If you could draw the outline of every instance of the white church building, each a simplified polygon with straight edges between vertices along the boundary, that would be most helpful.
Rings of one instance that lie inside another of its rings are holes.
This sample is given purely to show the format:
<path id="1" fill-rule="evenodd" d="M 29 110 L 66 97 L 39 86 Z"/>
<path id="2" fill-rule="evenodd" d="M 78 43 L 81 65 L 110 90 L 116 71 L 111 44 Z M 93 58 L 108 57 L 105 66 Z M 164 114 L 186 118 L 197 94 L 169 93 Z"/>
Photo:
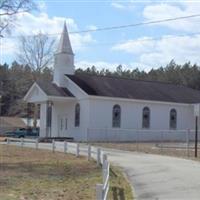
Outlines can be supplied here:
<path id="1" fill-rule="evenodd" d="M 167 139 L 179 140 L 181 131 L 184 135 L 188 129 L 194 129 L 195 125 L 195 111 L 200 102 L 200 91 L 183 86 L 153 81 L 144 81 L 114 77 L 102 76 L 79 74 L 75 74 L 74 57 L 66 25 L 65 24 L 54 60 L 54 73 L 52 82 L 45 82 L 39 81 L 34 83 L 23 99 L 27 102 L 34 103 L 40 106 L 40 137 L 59 137 L 72 138 L 76 141 L 116 141 L 157 140 L 161 139 L 161 133 L 167 133 L 163 136 Z"/>

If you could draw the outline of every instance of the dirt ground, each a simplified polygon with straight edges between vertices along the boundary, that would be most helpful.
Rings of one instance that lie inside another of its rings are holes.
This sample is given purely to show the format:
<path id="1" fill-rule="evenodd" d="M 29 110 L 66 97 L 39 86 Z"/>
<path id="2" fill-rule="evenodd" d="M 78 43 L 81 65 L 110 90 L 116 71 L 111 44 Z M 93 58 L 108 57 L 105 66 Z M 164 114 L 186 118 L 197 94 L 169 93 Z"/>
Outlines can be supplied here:
<path id="1" fill-rule="evenodd" d="M 116 149 L 128 151 L 135 151 L 147 153 L 155 154 L 172 156 L 185 158 L 194 159 L 200 160 L 200 146 L 198 146 L 198 158 L 195 158 L 194 155 L 194 143 L 190 143 L 188 148 L 187 144 L 183 143 L 96 143 L 93 145 L 101 146 L 103 147 Z"/>
<path id="2" fill-rule="evenodd" d="M 85 200 L 96 199 L 96 184 L 102 182 L 102 175 L 101 168 L 97 166 L 94 161 L 88 162 L 85 157 L 81 157 L 77 158 L 73 155 L 60 153 L 56 152 L 54 153 L 44 150 L 38 150 L 7 145 L 0 145 L 0 199 L 5 200 Z M 112 167 L 111 172 L 109 199 L 133 199 L 131 188 L 119 169 Z"/>

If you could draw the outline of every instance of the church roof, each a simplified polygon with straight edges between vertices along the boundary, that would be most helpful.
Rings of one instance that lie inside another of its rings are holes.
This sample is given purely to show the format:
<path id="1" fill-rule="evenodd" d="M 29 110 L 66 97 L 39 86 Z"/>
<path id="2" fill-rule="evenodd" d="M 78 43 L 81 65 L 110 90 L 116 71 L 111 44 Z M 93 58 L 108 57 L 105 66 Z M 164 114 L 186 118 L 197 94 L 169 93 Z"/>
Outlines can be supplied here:
<path id="1" fill-rule="evenodd" d="M 146 100 L 155 101 L 170 102 L 183 103 L 200 103 L 200 91 L 198 90 L 192 89 L 182 85 L 177 85 L 173 84 L 154 81 L 146 81 L 130 79 L 114 77 L 103 76 L 89 75 L 65 75 L 69 78 L 75 83 L 83 90 L 89 95 L 101 96 L 108 97 L 124 98 L 131 99 Z"/>
<path id="2" fill-rule="evenodd" d="M 65 22 L 64 24 L 63 31 L 61 35 L 57 51 L 57 53 L 64 53 L 73 54 L 73 53 L 69 37 L 67 27 Z"/>
<path id="3" fill-rule="evenodd" d="M 73 95 L 67 88 L 59 87 L 55 84 L 53 83 L 52 82 L 39 80 L 39 81 L 36 82 L 40 88 L 44 91 L 46 95 L 51 96 L 66 97 L 74 97 Z"/>

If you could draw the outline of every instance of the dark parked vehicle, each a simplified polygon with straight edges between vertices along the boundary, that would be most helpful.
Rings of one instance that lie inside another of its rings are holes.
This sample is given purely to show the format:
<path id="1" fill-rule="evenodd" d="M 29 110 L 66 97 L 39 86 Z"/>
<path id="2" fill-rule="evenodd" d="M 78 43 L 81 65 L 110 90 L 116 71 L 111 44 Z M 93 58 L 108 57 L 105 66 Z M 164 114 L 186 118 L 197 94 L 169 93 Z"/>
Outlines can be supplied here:
<path id="1" fill-rule="evenodd" d="M 13 131 L 6 132 L 4 135 L 7 137 L 22 138 L 28 138 L 26 137 L 31 138 L 39 137 L 39 129 L 30 129 L 32 128 L 27 129 L 23 128 L 18 128 L 20 129 L 17 129 Z"/>

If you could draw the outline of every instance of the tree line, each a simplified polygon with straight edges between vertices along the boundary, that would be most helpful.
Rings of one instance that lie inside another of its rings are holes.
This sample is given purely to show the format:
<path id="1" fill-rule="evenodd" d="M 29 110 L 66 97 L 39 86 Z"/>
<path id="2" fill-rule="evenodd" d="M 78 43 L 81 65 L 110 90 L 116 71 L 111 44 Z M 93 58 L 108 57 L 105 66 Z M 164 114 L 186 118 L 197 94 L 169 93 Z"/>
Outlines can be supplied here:
<path id="1" fill-rule="evenodd" d="M 111 76 L 127 78 L 131 78 L 139 80 L 141 80 L 158 81 L 171 83 L 176 84 L 185 85 L 194 89 L 200 89 L 200 67 L 196 64 L 192 64 L 188 62 L 182 65 L 176 64 L 174 60 L 171 61 L 171 62 L 164 67 L 161 67 L 157 69 L 153 69 L 153 68 L 149 71 L 147 72 L 143 70 L 139 70 L 139 68 L 135 68 L 131 70 L 129 69 L 124 69 L 122 65 L 119 65 L 114 71 L 110 71 L 109 69 L 96 70 L 98 69 L 94 66 L 93 66 L 84 70 L 82 69 L 77 69 L 76 72 L 77 73 L 96 75 Z"/>
<path id="2" fill-rule="evenodd" d="M 33 83 L 38 80 L 48 81 L 52 81 L 53 69 L 46 67 L 42 70 L 34 70 L 27 65 L 18 64 L 15 60 L 11 65 L 5 64 L 0 65 L 0 95 L 2 96 L 1 101 L 1 110 L 0 108 L 1 115 L 12 116 L 26 116 L 27 110 L 27 103 L 23 102 L 23 98 L 26 93 Z M 192 88 L 196 89 L 200 89 L 200 67 L 196 64 L 192 64 L 188 62 L 182 65 L 178 65 L 173 60 L 165 67 L 161 67 L 157 69 L 152 69 L 148 72 L 141 70 L 137 68 L 131 70 L 123 68 L 121 65 L 117 66 L 115 70 L 112 71 L 106 68 L 99 70 L 94 66 L 84 69 L 77 69 L 75 74 L 85 74 L 107 76 L 111 76 L 144 80 L 156 81 L 169 82 L 169 83 L 185 85 Z"/>

